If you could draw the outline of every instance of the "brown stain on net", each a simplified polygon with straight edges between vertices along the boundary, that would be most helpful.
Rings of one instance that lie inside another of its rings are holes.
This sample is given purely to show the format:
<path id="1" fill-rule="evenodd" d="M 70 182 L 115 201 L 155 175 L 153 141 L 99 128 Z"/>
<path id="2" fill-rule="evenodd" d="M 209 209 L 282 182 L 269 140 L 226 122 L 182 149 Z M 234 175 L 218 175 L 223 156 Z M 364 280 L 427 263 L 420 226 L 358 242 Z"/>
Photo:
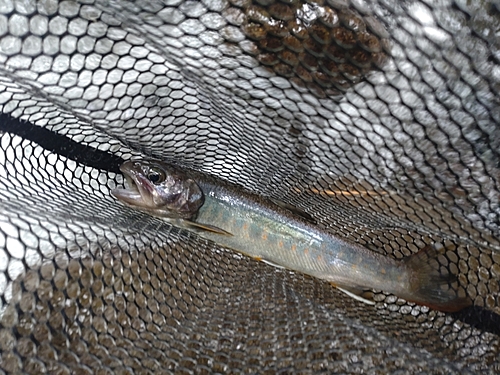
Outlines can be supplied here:
<path id="1" fill-rule="evenodd" d="M 248 1 L 244 2 L 233 0 L 234 5 L 241 6 L 244 14 L 244 20 L 241 27 L 246 36 L 256 44 L 256 57 L 260 62 L 278 75 L 289 78 L 292 82 L 302 87 L 306 87 L 320 97 L 338 95 L 363 79 L 370 71 L 383 65 L 387 57 L 383 50 L 387 41 L 383 36 L 385 31 L 382 25 L 372 16 L 365 17 L 350 8 L 340 6 L 336 8 L 321 1 L 266 1 L 264 5 Z"/>

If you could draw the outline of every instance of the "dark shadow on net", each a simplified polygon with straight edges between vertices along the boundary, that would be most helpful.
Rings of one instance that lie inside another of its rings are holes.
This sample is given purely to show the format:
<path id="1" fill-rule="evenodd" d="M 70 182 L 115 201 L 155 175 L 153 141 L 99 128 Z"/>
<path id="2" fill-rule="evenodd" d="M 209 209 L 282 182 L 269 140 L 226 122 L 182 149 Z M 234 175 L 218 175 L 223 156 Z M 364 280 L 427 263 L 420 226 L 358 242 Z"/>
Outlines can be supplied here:
<path id="1" fill-rule="evenodd" d="M 468 324 L 473 327 L 485 332 L 488 332 L 498 336 L 500 336 L 500 315 L 493 312 L 483 307 L 479 306 L 470 306 L 458 312 L 450 314 L 456 319 Z"/>
<path id="2" fill-rule="evenodd" d="M 119 167 L 124 161 L 122 158 L 80 143 L 76 142 L 65 136 L 57 133 L 50 130 L 16 118 L 0 113 L 0 132 L 7 132 L 21 137 L 37 144 L 49 151 L 84 165 L 109 172 L 120 173 Z"/>

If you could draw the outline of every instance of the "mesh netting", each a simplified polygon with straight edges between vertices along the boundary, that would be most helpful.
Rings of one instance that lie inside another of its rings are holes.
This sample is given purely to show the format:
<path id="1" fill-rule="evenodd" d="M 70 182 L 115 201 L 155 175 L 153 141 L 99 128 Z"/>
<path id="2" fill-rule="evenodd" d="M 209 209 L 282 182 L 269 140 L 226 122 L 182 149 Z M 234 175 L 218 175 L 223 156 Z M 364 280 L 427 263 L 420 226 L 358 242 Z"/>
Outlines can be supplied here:
<path id="1" fill-rule="evenodd" d="M 315 0 L 111 1 L 1 0 L 0 9 L 0 185 L 0 373 L 108 374 L 311 373 L 500 373 L 499 339 L 500 331 L 500 205 L 499 7 L 488 1 Z M 375 307 L 353 300 L 320 280 L 254 261 L 152 217 L 123 207 L 109 193 L 124 181 L 117 167 L 126 159 L 148 155 L 210 174 L 307 211 L 320 228 L 389 256 L 403 258 L 436 241 L 448 249 L 438 262 L 458 276 L 459 287 L 475 302 L 473 307 L 447 315 L 374 290 Z"/>

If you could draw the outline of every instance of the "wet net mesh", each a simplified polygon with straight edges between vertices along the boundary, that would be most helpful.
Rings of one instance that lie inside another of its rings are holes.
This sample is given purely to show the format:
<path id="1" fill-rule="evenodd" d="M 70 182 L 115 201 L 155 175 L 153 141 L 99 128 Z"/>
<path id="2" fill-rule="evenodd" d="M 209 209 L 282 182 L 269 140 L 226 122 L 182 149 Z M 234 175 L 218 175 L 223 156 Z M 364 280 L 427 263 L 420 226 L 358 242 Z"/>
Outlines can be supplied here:
<path id="1" fill-rule="evenodd" d="M 499 7 L 489 1 L 335 0 L 323 1 L 223 0 L 208 1 L 37 0 L 4 0 L 0 2 L 0 360 L 0 374 L 29 373 L 75 374 L 344 373 L 498 373 L 500 369 L 499 340 L 500 214 Z M 308 213 L 325 230 L 397 259 L 408 255 L 433 242 L 447 247 L 438 264 L 458 275 L 458 288 L 475 302 L 473 307 L 447 315 L 374 290 L 375 307 L 363 304 L 335 290 L 326 282 L 254 261 L 152 217 L 125 208 L 110 195 L 110 190 L 124 181 L 117 167 L 126 159 L 148 155 L 214 175 L 268 197 L 281 200 Z"/>

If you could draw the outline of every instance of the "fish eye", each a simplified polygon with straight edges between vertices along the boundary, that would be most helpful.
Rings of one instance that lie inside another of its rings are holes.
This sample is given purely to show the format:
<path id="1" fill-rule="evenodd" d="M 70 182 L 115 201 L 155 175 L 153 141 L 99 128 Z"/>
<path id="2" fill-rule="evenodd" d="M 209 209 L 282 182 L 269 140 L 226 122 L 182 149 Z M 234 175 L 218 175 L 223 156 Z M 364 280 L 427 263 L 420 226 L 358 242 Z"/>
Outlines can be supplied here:
<path id="1" fill-rule="evenodd" d="M 148 172 L 147 177 L 150 182 L 154 184 L 158 184 L 163 182 L 166 178 L 166 176 L 164 172 L 159 168 L 155 167 L 151 167 L 149 171 Z"/>

